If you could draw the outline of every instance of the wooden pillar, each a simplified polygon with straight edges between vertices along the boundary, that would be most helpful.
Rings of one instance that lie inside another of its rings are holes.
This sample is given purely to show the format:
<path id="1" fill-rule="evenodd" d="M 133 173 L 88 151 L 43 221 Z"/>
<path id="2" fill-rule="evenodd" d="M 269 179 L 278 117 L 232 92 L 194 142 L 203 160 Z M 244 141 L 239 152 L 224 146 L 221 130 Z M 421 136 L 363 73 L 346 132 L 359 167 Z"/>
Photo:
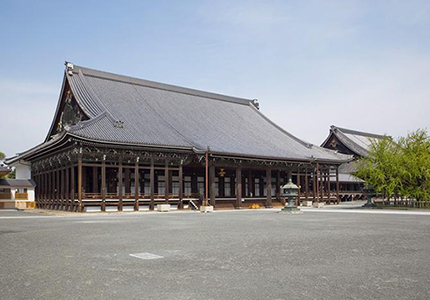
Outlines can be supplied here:
<path id="1" fill-rule="evenodd" d="M 179 187 L 179 195 L 178 209 L 182 209 L 183 207 L 183 171 L 183 165 L 182 160 L 179 165 L 178 175 Z"/>
<path id="2" fill-rule="evenodd" d="M 166 158 L 165 165 L 165 170 L 164 174 L 165 180 L 165 203 L 168 204 L 169 202 L 169 188 L 170 184 L 169 171 L 169 162 Z"/>
<path id="3" fill-rule="evenodd" d="M 100 193 L 99 192 L 98 181 L 98 167 L 93 167 L 93 183 L 92 192 L 96 194 Z"/>
<path id="4" fill-rule="evenodd" d="M 155 177 L 154 162 L 154 158 L 151 158 L 150 165 L 150 210 L 154 210 L 155 203 L 155 195 L 154 197 L 155 189 Z"/>
<path id="5" fill-rule="evenodd" d="M 60 209 L 61 199 L 61 194 L 60 171 L 58 168 L 56 171 L 56 200 L 55 209 Z"/>
<path id="6" fill-rule="evenodd" d="M 306 165 L 305 174 L 305 197 L 306 201 L 308 200 L 309 196 L 309 187 L 308 168 Z"/>
<path id="7" fill-rule="evenodd" d="M 102 184 L 101 193 L 102 200 L 101 207 L 101 211 L 106 211 L 106 163 L 105 158 L 103 158 L 101 172 L 101 186 Z"/>
<path id="8" fill-rule="evenodd" d="M 137 158 L 135 164 L 134 172 L 135 176 L 135 202 L 134 209 L 135 211 L 139 211 L 139 158 Z"/>
<path id="9" fill-rule="evenodd" d="M 336 195 L 338 205 L 340 203 L 339 188 L 339 166 L 337 166 L 336 169 Z"/>
<path id="10" fill-rule="evenodd" d="M 297 172 L 297 186 L 299 187 L 298 192 L 297 202 L 296 205 L 300 205 L 301 191 L 301 177 L 300 170 L 298 167 Z"/>
<path id="11" fill-rule="evenodd" d="M 320 198 L 319 181 L 319 165 L 317 162 L 316 167 L 316 171 L 315 175 L 316 173 L 315 179 L 314 177 L 316 191 L 313 193 L 316 193 L 317 201 L 318 202 L 320 202 Z"/>
<path id="12" fill-rule="evenodd" d="M 330 205 L 331 202 L 331 189 L 330 184 L 331 184 L 330 180 L 331 172 L 330 167 L 328 168 L 327 177 L 327 187 L 328 201 Z"/>
<path id="13" fill-rule="evenodd" d="M 276 185 L 276 200 L 279 202 L 281 199 L 281 189 L 280 184 L 281 186 L 280 179 L 280 170 L 277 170 Z"/>
<path id="14" fill-rule="evenodd" d="M 214 165 L 210 165 L 209 170 L 209 175 L 210 193 L 210 205 L 211 205 L 215 208 L 216 203 L 215 190 L 215 167 Z"/>
<path id="15" fill-rule="evenodd" d="M 49 209 L 54 209 L 54 205 L 56 194 L 56 187 L 55 172 L 53 169 L 50 173 L 51 179 L 51 198 L 49 206 Z"/>
<path id="16" fill-rule="evenodd" d="M 67 205 L 66 188 L 66 174 L 65 174 L 66 169 L 64 168 L 62 168 L 60 172 L 61 172 L 61 189 L 62 199 L 61 210 L 66 210 Z"/>
<path id="17" fill-rule="evenodd" d="M 271 189 L 272 188 L 271 183 L 271 169 L 267 167 L 266 172 L 266 208 L 272 208 L 272 204 Z M 261 184 L 263 185 L 263 181 Z"/>
<path id="18" fill-rule="evenodd" d="M 119 201 L 118 206 L 118 211 L 122 211 L 123 209 L 123 170 L 122 157 L 119 158 L 118 175 L 118 197 Z"/>
<path id="19" fill-rule="evenodd" d="M 70 207 L 70 173 L 68 168 L 66 166 L 65 171 L 65 180 L 66 184 L 65 188 L 66 192 L 65 197 L 66 195 L 66 204 L 64 209 L 68 211 Z"/>
<path id="20" fill-rule="evenodd" d="M 206 152 L 205 155 L 205 201 L 203 205 L 206 206 L 208 206 L 209 198 L 208 200 L 209 194 L 209 167 L 208 152 Z"/>
<path id="21" fill-rule="evenodd" d="M 75 172 L 74 165 L 72 165 L 71 168 L 70 173 L 71 171 L 71 211 L 75 211 Z"/>
<path id="22" fill-rule="evenodd" d="M 242 171 L 241 167 L 237 167 L 236 170 L 236 179 L 235 177 L 236 185 L 236 209 L 238 209 L 242 208 Z"/>
<path id="23" fill-rule="evenodd" d="M 78 212 L 82 212 L 83 211 L 82 198 L 83 197 L 82 192 L 82 156 L 79 156 L 78 161 L 78 202 L 79 200 L 78 208 Z"/>

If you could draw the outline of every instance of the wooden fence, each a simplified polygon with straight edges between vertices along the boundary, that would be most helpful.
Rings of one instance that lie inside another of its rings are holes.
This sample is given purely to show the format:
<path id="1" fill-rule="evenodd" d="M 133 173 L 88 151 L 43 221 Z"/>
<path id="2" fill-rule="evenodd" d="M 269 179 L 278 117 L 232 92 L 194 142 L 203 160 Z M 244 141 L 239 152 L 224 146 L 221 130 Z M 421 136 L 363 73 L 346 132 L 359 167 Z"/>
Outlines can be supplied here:
<path id="1" fill-rule="evenodd" d="M 375 205 L 376 204 L 384 206 L 402 207 L 419 208 L 430 208 L 430 201 L 426 201 L 406 200 L 385 200 L 383 201 L 375 201 Z"/>

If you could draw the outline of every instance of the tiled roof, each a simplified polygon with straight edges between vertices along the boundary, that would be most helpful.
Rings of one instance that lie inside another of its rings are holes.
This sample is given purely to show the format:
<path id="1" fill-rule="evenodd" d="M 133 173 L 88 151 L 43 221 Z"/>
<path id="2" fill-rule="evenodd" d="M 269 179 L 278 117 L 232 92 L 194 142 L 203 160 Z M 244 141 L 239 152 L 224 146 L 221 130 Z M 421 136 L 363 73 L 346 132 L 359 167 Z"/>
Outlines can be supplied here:
<path id="1" fill-rule="evenodd" d="M 14 187 L 23 188 L 34 187 L 36 186 L 35 182 L 31 179 L 0 179 L 0 186 Z"/>
<path id="2" fill-rule="evenodd" d="M 341 142 L 344 145 L 357 155 L 360 156 L 367 156 L 367 152 L 372 142 L 385 137 L 384 135 L 375 134 L 348 129 L 342 128 L 332 125 L 330 128 L 330 133 L 328 138 L 324 141 L 322 145 L 324 145 L 329 139 L 333 133 Z"/>
<path id="3" fill-rule="evenodd" d="M 186 149 L 201 153 L 209 148 L 215 154 L 261 157 L 287 160 L 312 161 L 316 160 L 340 162 L 351 160 L 349 156 L 304 142 L 279 127 L 261 113 L 254 100 L 228 96 L 170 85 L 89 69 L 68 63 L 65 72 L 65 79 L 69 84 L 78 104 L 89 119 L 70 127 L 66 127 L 66 134 L 81 138 L 102 142 L 128 144 L 143 146 L 159 146 Z"/>

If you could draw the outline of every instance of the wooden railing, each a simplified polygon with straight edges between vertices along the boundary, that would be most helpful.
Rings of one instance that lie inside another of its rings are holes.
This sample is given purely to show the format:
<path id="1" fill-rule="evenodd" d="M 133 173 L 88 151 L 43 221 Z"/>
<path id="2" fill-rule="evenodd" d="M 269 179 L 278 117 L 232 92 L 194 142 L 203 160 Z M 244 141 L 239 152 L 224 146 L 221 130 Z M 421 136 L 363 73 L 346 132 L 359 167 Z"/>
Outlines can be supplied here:
<path id="1" fill-rule="evenodd" d="M 28 200 L 28 193 L 15 193 L 15 199 L 18 200 Z"/>
<path id="2" fill-rule="evenodd" d="M 0 199 L 11 199 L 11 195 L 12 197 L 11 193 L 0 193 Z"/>

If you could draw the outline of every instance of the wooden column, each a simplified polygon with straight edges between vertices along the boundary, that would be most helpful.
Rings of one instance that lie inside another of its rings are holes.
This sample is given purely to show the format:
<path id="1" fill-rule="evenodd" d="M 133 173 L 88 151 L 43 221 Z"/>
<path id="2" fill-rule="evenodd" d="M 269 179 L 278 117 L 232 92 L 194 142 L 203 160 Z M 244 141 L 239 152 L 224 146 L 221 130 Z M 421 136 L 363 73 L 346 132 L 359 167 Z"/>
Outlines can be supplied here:
<path id="1" fill-rule="evenodd" d="M 62 198 L 61 205 L 61 210 L 66 210 L 67 205 L 66 190 L 66 183 L 65 172 L 65 168 L 62 168 L 60 172 L 61 176 L 61 200 Z"/>
<path id="2" fill-rule="evenodd" d="M 70 173 L 71 171 L 71 211 L 75 211 L 75 172 L 74 165 L 72 165 L 71 168 Z"/>
<path id="3" fill-rule="evenodd" d="M 236 175 L 235 179 L 236 183 L 236 209 L 238 209 L 242 208 L 242 171 L 241 167 L 237 167 L 236 170 Z"/>
<path id="4" fill-rule="evenodd" d="M 83 211 L 82 198 L 83 198 L 82 191 L 82 156 L 79 156 L 78 161 L 78 202 L 79 200 L 78 208 L 78 212 L 82 212 Z"/>
<path id="5" fill-rule="evenodd" d="M 308 167 L 306 167 L 305 172 L 305 197 L 306 201 L 308 200 L 309 196 L 309 188 Z"/>
<path id="6" fill-rule="evenodd" d="M 328 201 L 330 205 L 331 201 L 331 190 L 330 183 L 331 185 L 330 178 L 331 174 L 330 170 L 330 166 L 328 169 L 327 176 L 327 187 Z"/>
<path id="7" fill-rule="evenodd" d="M 65 207 L 64 209 L 68 211 L 70 206 L 70 177 L 69 170 L 66 166 L 65 171 L 65 177 L 66 187 L 65 185 L 66 195 L 65 193 L 66 201 Z"/>
<path id="8" fill-rule="evenodd" d="M 57 169 L 56 174 L 56 198 L 55 209 L 60 209 L 61 199 L 61 190 L 60 175 L 60 171 L 61 170 Z"/>
<path id="9" fill-rule="evenodd" d="M 179 185 L 179 195 L 178 209 L 182 209 L 183 207 L 183 171 L 183 167 L 182 160 L 179 165 L 178 177 Z"/>
<path id="10" fill-rule="evenodd" d="M 297 186 L 299 187 L 298 191 L 297 204 L 295 205 L 300 205 L 301 191 L 301 177 L 300 170 L 298 167 L 297 174 Z"/>
<path id="11" fill-rule="evenodd" d="M 316 167 L 316 171 L 315 173 L 316 175 L 314 179 L 316 191 L 313 193 L 316 193 L 317 201 L 318 202 L 320 202 L 320 198 L 319 181 L 319 165 L 317 162 Z"/>
<path id="12" fill-rule="evenodd" d="M 271 169 L 267 167 L 266 172 L 266 208 L 271 208 L 272 206 L 271 187 L 272 189 L 271 182 Z M 263 185 L 264 183 L 262 182 L 261 184 Z"/>
<path id="13" fill-rule="evenodd" d="M 119 158 L 118 175 L 118 196 L 119 200 L 118 207 L 118 211 L 122 211 L 123 209 L 123 170 L 122 157 Z"/>
<path id="14" fill-rule="evenodd" d="M 135 163 L 134 173 L 135 175 L 135 202 L 134 209 L 135 211 L 139 211 L 139 159 L 138 157 Z"/>
<path id="15" fill-rule="evenodd" d="M 336 193 L 337 201 L 338 205 L 340 203 L 339 188 L 339 166 L 337 166 L 336 169 Z"/>
<path id="16" fill-rule="evenodd" d="M 151 158 L 150 165 L 150 210 L 154 210 L 155 203 L 155 195 L 154 197 L 155 191 L 155 175 L 154 164 L 154 160 L 155 159 Z"/>
<path id="17" fill-rule="evenodd" d="M 210 205 L 211 205 L 215 208 L 216 203 L 215 190 L 215 167 L 214 165 L 210 165 L 209 168 L 209 176 L 210 194 Z"/>
<path id="18" fill-rule="evenodd" d="M 169 189 L 170 185 L 169 170 L 169 162 L 166 158 L 165 165 L 165 170 L 164 174 L 165 180 L 165 203 L 168 204 L 169 202 Z"/>
<path id="19" fill-rule="evenodd" d="M 101 207 L 101 211 L 106 211 L 106 163 L 105 158 L 103 158 L 101 170 L 101 186 L 102 184 L 101 193 L 102 200 Z"/>
<path id="20" fill-rule="evenodd" d="M 100 193 L 99 192 L 98 181 L 98 167 L 93 167 L 93 185 L 92 190 L 93 188 L 92 192 L 96 194 Z"/>

